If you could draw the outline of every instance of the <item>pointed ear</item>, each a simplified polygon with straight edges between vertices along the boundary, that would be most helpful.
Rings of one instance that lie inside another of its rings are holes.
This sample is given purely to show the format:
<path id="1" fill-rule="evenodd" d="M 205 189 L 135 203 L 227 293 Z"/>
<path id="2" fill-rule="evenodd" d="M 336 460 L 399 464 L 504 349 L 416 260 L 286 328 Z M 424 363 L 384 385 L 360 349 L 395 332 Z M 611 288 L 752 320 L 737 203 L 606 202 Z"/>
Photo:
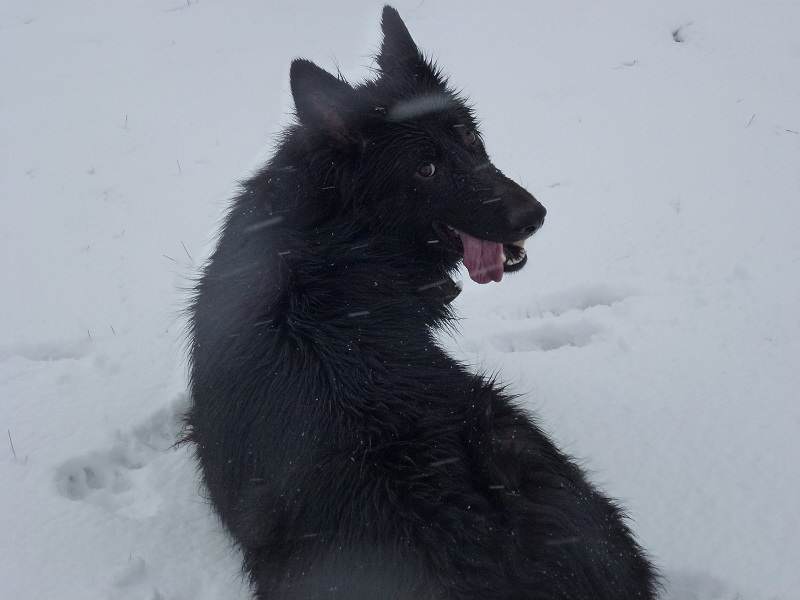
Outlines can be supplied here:
<path id="1" fill-rule="evenodd" d="M 383 75 L 391 77 L 413 77 L 419 80 L 439 80 L 420 52 L 396 9 L 386 4 L 383 9 L 381 24 L 382 30 L 384 35 L 377 61 Z"/>
<path id="2" fill-rule="evenodd" d="M 348 113 L 354 109 L 354 91 L 350 85 L 319 67 L 312 62 L 304 59 L 297 59 L 292 62 L 290 70 L 290 85 L 298 117 L 300 122 L 327 132 L 340 139 L 346 139 L 348 135 Z"/>

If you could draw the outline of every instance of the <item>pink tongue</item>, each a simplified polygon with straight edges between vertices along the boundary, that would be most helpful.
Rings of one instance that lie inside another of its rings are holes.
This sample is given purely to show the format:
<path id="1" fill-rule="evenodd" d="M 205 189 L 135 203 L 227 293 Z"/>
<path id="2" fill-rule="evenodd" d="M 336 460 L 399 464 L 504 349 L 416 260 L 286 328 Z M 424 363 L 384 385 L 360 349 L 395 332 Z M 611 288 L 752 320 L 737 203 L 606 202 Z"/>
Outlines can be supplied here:
<path id="1" fill-rule="evenodd" d="M 483 284 L 493 281 L 500 282 L 503 276 L 504 257 L 502 244 L 483 240 L 473 237 L 466 233 L 457 231 L 462 241 L 464 252 L 463 261 L 472 280 L 478 283 Z"/>

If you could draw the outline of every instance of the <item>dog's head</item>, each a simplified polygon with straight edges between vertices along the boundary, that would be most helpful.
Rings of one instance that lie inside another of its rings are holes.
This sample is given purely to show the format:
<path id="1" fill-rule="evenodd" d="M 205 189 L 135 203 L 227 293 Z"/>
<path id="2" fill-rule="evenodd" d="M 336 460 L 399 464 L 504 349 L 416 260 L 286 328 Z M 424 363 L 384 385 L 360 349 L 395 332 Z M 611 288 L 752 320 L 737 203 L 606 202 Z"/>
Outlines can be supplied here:
<path id="1" fill-rule="evenodd" d="M 292 62 L 291 85 L 299 123 L 298 134 L 305 137 L 309 160 L 315 160 L 324 175 L 319 187 L 334 190 L 335 213 L 346 213 L 375 237 L 452 270 L 462 258 L 471 278 L 480 283 L 500 280 L 505 272 L 520 269 L 527 259 L 522 243 L 542 226 L 547 211 L 530 193 L 501 173 L 490 161 L 473 113 L 457 93 L 451 90 L 437 68 L 423 57 L 396 10 L 386 6 L 382 16 L 383 41 L 377 60 L 379 75 L 375 80 L 354 86 L 303 59 Z"/>

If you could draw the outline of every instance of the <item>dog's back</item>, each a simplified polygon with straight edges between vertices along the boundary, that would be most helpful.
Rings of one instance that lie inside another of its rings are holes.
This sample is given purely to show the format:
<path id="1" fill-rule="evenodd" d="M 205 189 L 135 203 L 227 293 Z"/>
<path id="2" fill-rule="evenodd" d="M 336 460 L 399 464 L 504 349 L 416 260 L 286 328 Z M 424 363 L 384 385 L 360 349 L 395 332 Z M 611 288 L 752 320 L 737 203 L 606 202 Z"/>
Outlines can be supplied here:
<path id="1" fill-rule="evenodd" d="M 491 165 L 471 112 L 431 65 L 423 60 L 396 11 L 387 7 L 383 15 L 384 41 L 378 61 L 381 77 L 354 88 L 306 61 L 293 62 L 291 77 L 299 123 L 287 132 L 272 161 L 245 185 L 235 200 L 216 249 L 198 285 L 192 311 L 190 434 L 214 506 L 241 548 L 258 598 L 297 600 L 309 598 L 477 599 L 560 598 L 595 600 L 655 597 L 652 571 L 612 503 L 600 495 L 496 384 L 466 370 L 435 344 L 435 330 L 450 320 L 449 302 L 457 291 L 449 275 L 463 259 L 471 277 L 484 284 L 524 265 L 523 241 L 543 224 L 545 209 L 527 192 Z"/>

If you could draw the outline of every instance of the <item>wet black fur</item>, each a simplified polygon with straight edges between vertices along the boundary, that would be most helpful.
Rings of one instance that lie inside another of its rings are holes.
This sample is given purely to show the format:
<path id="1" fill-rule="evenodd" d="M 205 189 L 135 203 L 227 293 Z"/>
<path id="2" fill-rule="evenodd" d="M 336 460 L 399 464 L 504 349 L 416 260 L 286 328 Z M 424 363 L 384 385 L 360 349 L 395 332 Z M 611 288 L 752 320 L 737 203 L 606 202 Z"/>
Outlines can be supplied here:
<path id="1" fill-rule="evenodd" d="M 394 9 L 385 8 L 378 79 L 353 87 L 304 60 L 293 63 L 291 77 L 298 117 L 266 167 L 244 184 L 224 224 L 219 243 L 198 284 L 191 310 L 191 408 L 187 418 L 192 442 L 214 507 L 240 547 L 257 597 L 270 600 L 339 599 L 509 599 L 619 600 L 655 598 L 653 570 L 629 532 L 619 508 L 590 485 L 578 467 L 557 449 L 499 385 L 471 372 L 437 346 L 435 331 L 448 325 L 453 288 L 448 276 L 460 260 L 459 245 L 442 234 L 441 223 L 502 243 L 519 239 L 520 210 L 540 226 L 544 208 L 491 165 L 480 140 L 463 133 L 478 128 L 471 112 L 420 54 Z M 434 177 L 421 177 L 417 167 L 431 161 L 437 169 Z"/>

